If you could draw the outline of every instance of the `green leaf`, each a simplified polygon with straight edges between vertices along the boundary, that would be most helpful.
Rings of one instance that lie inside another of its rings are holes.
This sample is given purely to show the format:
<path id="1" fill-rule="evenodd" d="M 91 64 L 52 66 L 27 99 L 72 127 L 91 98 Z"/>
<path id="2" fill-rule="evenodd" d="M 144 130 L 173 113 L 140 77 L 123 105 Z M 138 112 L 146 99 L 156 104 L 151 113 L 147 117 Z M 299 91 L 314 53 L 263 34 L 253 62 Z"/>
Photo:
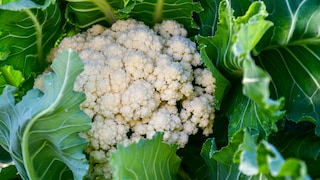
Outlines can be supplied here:
<path id="1" fill-rule="evenodd" d="M 236 150 L 240 143 L 237 138 L 234 138 L 230 144 L 220 150 L 218 150 L 215 143 L 215 139 L 209 139 L 203 144 L 201 152 L 201 156 L 203 157 L 205 161 L 207 166 L 209 167 L 210 175 L 209 179 L 213 180 L 228 179 L 236 179 L 240 177 L 243 178 L 241 174 L 238 169 L 239 165 L 234 163 L 233 160 L 233 156 Z"/>
<path id="2" fill-rule="evenodd" d="M 10 2 L 14 2 L 18 0 L 0 0 L 0 5 L 6 4 Z"/>
<path id="3" fill-rule="evenodd" d="M 86 28 L 94 24 L 98 24 L 109 25 L 113 24 L 117 19 L 127 18 L 132 9 L 139 0 L 67 0 L 68 4 L 67 9 L 67 17 L 69 21 L 80 28 Z"/>
<path id="4" fill-rule="evenodd" d="M 76 53 L 70 50 L 64 50 L 53 62 L 52 66 L 53 72 L 44 77 L 43 82 L 43 92 L 37 89 L 29 90 L 19 103 L 15 103 L 13 94 L 18 89 L 12 86 L 7 86 L 0 97 L 0 119 L 2 119 L 0 133 L 0 144 L 5 150 L 9 152 L 21 176 L 25 179 L 69 179 L 67 178 L 81 179 L 86 174 L 88 167 L 83 150 L 87 143 L 85 139 L 79 137 L 78 132 L 89 130 L 91 120 L 85 113 L 80 110 L 79 104 L 83 102 L 85 98 L 85 94 L 73 91 L 73 84 L 78 74 L 83 70 L 83 66 L 82 62 Z"/>
<path id="5" fill-rule="evenodd" d="M 254 61 L 251 56 L 251 52 L 262 37 L 268 29 L 272 26 L 271 22 L 264 20 L 264 18 L 268 15 L 265 8 L 266 8 L 263 3 L 257 3 L 259 2 L 251 4 L 246 14 L 237 18 L 235 24 L 235 25 L 240 27 L 239 28 L 233 37 L 235 39 L 232 45 L 232 51 L 236 57 L 237 61 L 236 64 L 242 69 L 243 73 L 242 81 L 243 87 L 243 94 L 247 96 L 251 99 L 261 108 L 268 113 L 270 118 L 274 121 L 280 119 L 285 114 L 281 110 L 284 105 L 284 100 L 283 98 L 276 101 L 271 99 L 270 96 L 269 87 L 271 79 L 268 73 L 256 65 Z"/>
<path id="6" fill-rule="evenodd" d="M 272 21 L 275 25 L 269 31 L 267 36 L 263 38 L 264 44 L 268 44 L 268 46 L 277 45 L 281 46 L 285 46 L 297 41 L 303 41 L 308 44 L 311 42 L 316 41 L 317 45 L 319 42 L 319 31 L 320 33 L 319 24 L 320 11 L 319 7 L 320 3 L 318 0 L 302 0 L 284 1 L 284 0 L 277 2 L 266 0 L 264 0 L 268 12 L 270 12 L 268 19 Z"/>
<path id="7" fill-rule="evenodd" d="M 234 13 L 234 15 L 235 17 L 242 16 L 245 14 L 252 3 L 254 1 L 250 0 L 244 0 L 240 1 L 231 1 L 230 4 L 231 2 L 231 7 L 233 7 Z"/>
<path id="8" fill-rule="evenodd" d="M 192 28 L 197 28 L 197 27 L 193 19 L 193 13 L 202 11 L 202 7 L 201 7 L 200 3 L 189 0 L 178 1 L 174 0 L 144 0 L 144 1 L 137 3 L 130 14 L 130 18 L 131 17 L 141 21 L 150 26 L 152 26 L 156 23 L 158 23 L 166 19 L 171 19 L 175 20 L 184 25 L 184 26 L 190 33 L 192 30 Z"/>
<path id="9" fill-rule="evenodd" d="M 190 136 L 188 142 L 184 148 L 182 148 L 178 149 L 177 154 L 181 159 L 181 163 L 180 168 L 178 172 L 177 179 L 185 180 L 198 179 L 208 179 L 209 177 L 209 171 L 206 165 L 204 160 L 201 156 L 200 154 L 202 145 L 206 141 L 207 137 L 203 136 L 202 132 L 198 132 L 197 134 Z"/>
<path id="10" fill-rule="evenodd" d="M 158 23 L 165 19 L 172 19 L 176 20 L 185 26 L 186 29 L 189 30 L 196 27 L 195 23 L 192 18 L 193 12 L 198 12 L 202 10 L 200 3 L 193 2 L 192 0 L 179 1 L 169 0 L 119 0 L 67 0 L 68 2 L 67 15 L 70 21 L 81 28 L 85 28 L 95 24 L 112 25 L 117 19 L 133 18 L 137 20 L 142 21 L 147 25 L 152 26 L 156 23 Z"/>
<path id="11" fill-rule="evenodd" d="M 10 53 L 9 47 L 7 46 L 2 46 L 0 49 L 0 60 L 2 61 L 7 59 Z M 0 36 L 2 34 L 1 32 Z"/>
<path id="12" fill-rule="evenodd" d="M 32 73 L 37 73 L 42 72 L 47 65 L 46 60 L 47 55 L 61 34 L 61 14 L 57 3 L 53 0 L 47 0 L 41 5 L 37 4 L 30 0 L 20 0 L 12 2 L 0 6 L 0 60 L 0 66 L 11 65 L 16 70 L 21 71 L 25 79 L 29 78 Z"/>
<path id="13" fill-rule="evenodd" d="M 216 27 L 218 20 L 218 11 L 219 5 L 221 0 L 200 0 L 201 4 L 204 9 L 204 10 L 198 13 L 199 25 L 199 35 L 204 36 L 211 36 L 215 34 Z"/>
<path id="14" fill-rule="evenodd" d="M 242 93 L 241 85 L 238 86 L 234 85 L 232 90 L 229 96 L 230 102 L 228 102 L 228 107 L 226 107 L 226 114 L 230 119 L 228 130 L 228 137 L 230 138 L 240 129 L 247 127 L 253 127 L 258 130 L 259 130 L 261 138 L 266 138 L 273 132 L 275 132 L 279 129 L 276 125 L 277 119 L 270 118 L 270 116 L 267 111 L 265 111 L 259 107 L 259 105 L 249 98 Z"/>
<path id="15" fill-rule="evenodd" d="M 9 165 L 8 167 L 2 168 L 1 168 L 0 172 L 0 176 L 2 180 L 13 180 L 18 179 L 18 173 L 16 167 L 13 165 Z"/>
<path id="16" fill-rule="evenodd" d="M 0 163 L 4 163 L 4 164 L 12 162 L 12 159 L 9 153 L 0 146 Z"/>
<path id="17" fill-rule="evenodd" d="M 283 1 L 277 3 L 266 1 L 267 8 L 273 11 L 269 18 L 275 25 L 265 35 L 256 48 L 256 58 L 263 68 L 269 73 L 273 80 L 273 88 L 276 95 L 285 97 L 285 105 L 287 119 L 297 122 L 306 121 L 312 121 L 316 126 L 315 133 L 320 136 L 320 77 L 318 68 L 320 65 L 320 22 L 319 20 L 320 16 L 319 1 L 315 0 L 297 0 L 289 2 Z"/>
<path id="18" fill-rule="evenodd" d="M 208 37 L 197 36 L 197 40 L 202 48 L 200 49 L 203 59 L 206 55 L 211 59 L 212 63 L 234 86 L 229 89 L 233 90 L 228 94 L 236 94 L 237 96 L 232 95 L 227 97 L 228 101 L 232 103 L 227 114 L 230 119 L 230 125 L 229 138 L 234 133 L 243 127 L 253 127 L 260 130 L 264 137 L 268 137 L 272 131 L 277 130 L 274 123 L 284 116 L 284 112 L 282 109 L 284 105 L 284 99 L 272 100 L 269 89 L 271 78 L 269 74 L 256 64 L 251 54 L 258 42 L 272 25 L 270 21 L 265 20 L 268 14 L 265 6 L 263 2 L 253 2 L 243 16 L 234 17 L 233 10 L 229 1 L 221 1 L 219 8 L 219 21 L 217 26 L 217 30 L 214 36 Z M 242 86 L 238 85 L 239 80 L 241 80 Z M 251 119 L 248 123 L 246 119 Z M 242 94 L 247 96 L 243 98 Z"/>
<path id="19" fill-rule="evenodd" d="M 233 74 L 237 76 L 241 75 L 241 70 L 237 70 L 236 68 L 228 68 L 229 66 L 232 67 L 231 63 L 233 58 L 233 54 L 231 52 L 231 42 L 233 34 L 233 24 L 234 18 L 232 14 L 232 10 L 226 3 L 229 1 L 221 1 L 219 5 L 219 11 L 218 13 L 219 17 L 216 31 L 214 36 L 203 37 L 204 36 L 196 36 L 196 39 L 200 45 L 206 47 L 201 49 L 200 48 L 200 52 L 207 55 L 211 60 L 214 65 L 224 74 L 229 76 L 229 74 Z M 224 62 L 227 65 L 223 65 Z"/>
<path id="20" fill-rule="evenodd" d="M 261 174 L 272 177 L 286 178 L 290 177 L 294 179 L 310 179 L 307 173 L 307 169 L 306 164 L 302 161 L 297 159 L 291 158 L 285 160 L 282 156 L 274 146 L 268 142 L 264 140 L 257 142 L 258 131 L 249 129 L 244 129 L 243 142 L 239 147 L 236 153 L 234 161 L 239 164 L 239 170 L 244 174 L 248 176 L 252 176 Z"/>
<path id="21" fill-rule="evenodd" d="M 220 105 L 221 105 L 223 99 L 229 90 L 231 85 L 230 84 L 230 83 L 220 72 L 213 64 L 212 62 L 204 50 L 207 47 L 204 45 L 202 45 L 198 48 L 200 48 L 200 52 L 201 58 L 207 68 L 211 71 L 212 75 L 215 79 L 215 86 L 216 86 L 214 94 L 215 107 L 216 109 L 220 109 Z"/>
<path id="22" fill-rule="evenodd" d="M 308 168 L 308 172 L 311 176 L 315 178 L 320 176 L 319 168 L 318 164 L 320 163 L 320 138 L 314 134 L 314 128 L 308 129 L 303 127 L 307 125 L 302 125 L 306 122 L 295 124 L 300 130 L 289 130 L 281 131 L 270 138 L 270 142 L 276 146 L 283 155 L 285 157 L 295 157 L 305 161 Z"/>
<path id="23" fill-rule="evenodd" d="M 151 140 L 141 139 L 138 143 L 134 143 L 126 147 L 120 144 L 115 152 L 111 156 L 109 160 L 113 170 L 113 178 L 116 179 L 176 179 L 175 178 L 180 165 L 181 159 L 176 155 L 177 145 L 170 145 L 162 142 L 163 138 L 163 133 L 157 132 Z"/>
<path id="24" fill-rule="evenodd" d="M 264 140 L 258 142 L 259 131 L 252 129 L 245 129 L 236 133 L 232 138 L 228 146 L 224 147 L 220 150 L 217 150 L 213 139 L 209 139 L 203 146 L 201 154 L 204 159 L 211 170 L 211 179 L 283 179 L 287 178 L 294 179 L 310 179 L 307 173 L 306 165 L 303 161 L 291 158 L 285 160 L 273 145 Z"/>
<path id="25" fill-rule="evenodd" d="M 233 46 L 232 44 L 233 52 L 237 57 L 243 57 L 247 59 L 250 59 L 250 53 L 265 33 L 273 24 L 272 22 L 265 20 L 265 19 L 268 15 L 264 3 L 260 3 L 256 2 L 258 3 L 252 3 L 246 13 L 246 14 L 237 18 L 234 23 L 237 27 L 237 31 L 236 33 L 235 31 L 234 40 L 235 38 Z"/>
<path id="26" fill-rule="evenodd" d="M 1 94 L 3 87 L 7 85 L 11 85 L 17 87 L 18 87 L 24 82 L 24 78 L 21 72 L 16 70 L 14 70 L 12 66 L 4 65 L 6 66 L 0 67 L 0 92 Z"/>

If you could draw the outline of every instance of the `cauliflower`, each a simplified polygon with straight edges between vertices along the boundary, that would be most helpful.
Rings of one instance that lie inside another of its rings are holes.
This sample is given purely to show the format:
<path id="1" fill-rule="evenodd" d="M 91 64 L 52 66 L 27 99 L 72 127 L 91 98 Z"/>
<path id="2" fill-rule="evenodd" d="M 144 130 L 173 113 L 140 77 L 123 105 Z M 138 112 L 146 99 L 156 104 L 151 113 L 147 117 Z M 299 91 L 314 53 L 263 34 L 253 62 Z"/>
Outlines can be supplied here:
<path id="1" fill-rule="evenodd" d="M 158 131 L 164 132 L 164 142 L 178 144 L 180 148 L 184 147 L 188 141 L 189 135 L 196 134 L 201 128 L 204 135 L 209 135 L 212 131 L 214 115 L 214 98 L 215 80 L 209 70 L 204 67 L 196 48 L 196 44 L 186 37 L 188 32 L 178 22 L 171 20 L 166 20 L 151 29 L 143 23 L 132 19 L 120 20 L 113 24 L 110 29 L 96 24 L 85 32 L 71 37 L 64 38 L 53 54 L 57 54 L 64 49 L 70 48 L 78 52 L 85 66 L 83 71 L 76 79 L 74 90 L 84 92 L 87 98 L 81 105 L 81 109 L 91 117 L 93 122 L 92 129 L 83 134 L 89 141 L 89 145 L 86 151 L 89 157 L 90 165 L 90 171 L 88 177 L 93 179 L 97 177 L 104 179 L 111 179 L 111 170 L 107 159 L 116 148 L 117 144 L 121 143 L 128 144 L 138 140 L 143 137 L 150 138 Z M 40 85 L 41 77 L 36 80 L 36 85 Z"/>

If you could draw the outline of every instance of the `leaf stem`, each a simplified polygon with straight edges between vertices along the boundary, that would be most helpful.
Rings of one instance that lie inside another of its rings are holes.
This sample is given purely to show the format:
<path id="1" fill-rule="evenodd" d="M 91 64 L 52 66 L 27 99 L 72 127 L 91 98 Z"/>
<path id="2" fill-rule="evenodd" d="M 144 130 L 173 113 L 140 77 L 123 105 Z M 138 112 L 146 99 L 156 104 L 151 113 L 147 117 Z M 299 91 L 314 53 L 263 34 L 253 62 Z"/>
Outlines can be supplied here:
<path id="1" fill-rule="evenodd" d="M 109 24 L 113 24 L 117 19 L 114 13 L 113 14 L 113 9 L 109 4 L 107 1 L 101 0 L 92 0 L 91 2 L 97 5 L 100 10 L 104 15 L 106 20 Z"/>
<path id="2" fill-rule="evenodd" d="M 154 16 L 153 21 L 154 24 L 158 22 L 162 19 L 162 13 L 164 1 L 162 0 L 157 0 L 157 2 L 155 6 Z"/>
<path id="3" fill-rule="evenodd" d="M 30 18 L 34 24 L 35 26 L 36 43 L 37 49 L 38 62 L 41 68 L 45 67 L 42 61 L 43 57 L 42 40 L 42 27 L 37 18 L 35 14 L 29 9 L 23 9 L 23 10 Z"/>

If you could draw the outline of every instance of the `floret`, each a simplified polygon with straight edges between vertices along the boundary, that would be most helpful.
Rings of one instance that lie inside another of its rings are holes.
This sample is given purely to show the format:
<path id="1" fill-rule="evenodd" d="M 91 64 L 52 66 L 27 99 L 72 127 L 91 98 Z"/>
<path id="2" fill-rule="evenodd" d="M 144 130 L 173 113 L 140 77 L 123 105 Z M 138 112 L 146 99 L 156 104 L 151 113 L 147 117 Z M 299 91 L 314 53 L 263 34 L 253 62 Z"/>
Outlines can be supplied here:
<path id="1" fill-rule="evenodd" d="M 111 28 L 105 28 L 97 24 L 81 34 L 63 39 L 56 52 L 59 52 L 67 48 L 71 48 L 78 52 L 84 64 L 84 70 L 76 79 L 74 90 L 84 92 L 87 98 L 81 105 L 81 109 L 92 118 L 92 129 L 82 135 L 89 140 L 89 145 L 86 151 L 89 157 L 90 167 L 89 178 L 93 179 L 97 177 L 104 179 L 111 179 L 111 170 L 107 159 L 119 143 L 128 144 L 144 137 L 150 138 L 158 131 L 164 132 L 164 140 L 171 144 L 177 143 L 181 149 L 187 144 L 189 135 L 196 134 L 200 128 L 206 136 L 212 133 L 214 114 L 214 85 L 215 81 L 209 70 L 204 67 L 197 51 L 195 43 L 186 37 L 187 33 L 183 26 L 172 20 L 167 20 L 151 29 L 142 23 L 135 20 L 130 19 L 117 21 Z"/>
<path id="2" fill-rule="evenodd" d="M 123 92 L 121 100 L 122 104 L 120 111 L 124 118 L 128 121 L 133 120 L 137 120 L 145 118 L 151 116 L 154 110 L 158 108 L 160 103 L 160 99 L 159 95 L 155 90 L 153 86 L 148 82 L 144 80 L 140 80 L 133 82 L 127 89 L 127 90 Z"/>
<path id="3" fill-rule="evenodd" d="M 185 37 L 187 36 L 187 32 L 182 25 L 173 20 L 164 20 L 161 24 L 157 24 L 154 26 L 154 30 L 162 37 L 167 39 L 173 36 L 178 36 Z"/>

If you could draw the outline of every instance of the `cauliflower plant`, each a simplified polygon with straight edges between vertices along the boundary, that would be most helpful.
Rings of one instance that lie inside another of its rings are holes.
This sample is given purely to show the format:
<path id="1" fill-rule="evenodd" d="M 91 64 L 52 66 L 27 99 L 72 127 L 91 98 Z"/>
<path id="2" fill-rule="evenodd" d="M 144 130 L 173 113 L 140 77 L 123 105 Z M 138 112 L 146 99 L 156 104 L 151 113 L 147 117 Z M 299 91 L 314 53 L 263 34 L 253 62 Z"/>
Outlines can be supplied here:
<path id="1" fill-rule="evenodd" d="M 143 23 L 132 19 L 118 21 L 109 29 L 96 24 L 85 32 L 71 37 L 64 38 L 56 50 L 56 54 L 65 49 L 70 48 L 78 52 L 85 66 L 84 70 L 76 80 L 74 90 L 85 92 L 87 99 L 81 106 L 82 110 L 90 116 L 93 122 L 92 129 L 83 135 L 89 140 L 89 146 L 86 151 L 89 156 L 90 166 L 89 178 L 99 177 L 105 179 L 111 179 L 111 169 L 108 163 L 108 158 L 111 152 L 116 149 L 116 145 L 120 143 L 128 144 L 134 141 L 138 141 L 141 137 L 151 138 L 158 131 L 164 132 L 164 140 L 170 143 L 176 143 L 182 148 L 187 144 L 189 135 L 196 134 L 200 128 L 206 136 L 212 133 L 214 114 L 214 87 L 215 80 L 209 70 L 204 68 L 199 54 L 196 49 L 196 44 L 186 37 L 187 33 L 183 26 L 172 20 L 165 20 L 160 24 L 156 24 L 152 30 Z"/>

